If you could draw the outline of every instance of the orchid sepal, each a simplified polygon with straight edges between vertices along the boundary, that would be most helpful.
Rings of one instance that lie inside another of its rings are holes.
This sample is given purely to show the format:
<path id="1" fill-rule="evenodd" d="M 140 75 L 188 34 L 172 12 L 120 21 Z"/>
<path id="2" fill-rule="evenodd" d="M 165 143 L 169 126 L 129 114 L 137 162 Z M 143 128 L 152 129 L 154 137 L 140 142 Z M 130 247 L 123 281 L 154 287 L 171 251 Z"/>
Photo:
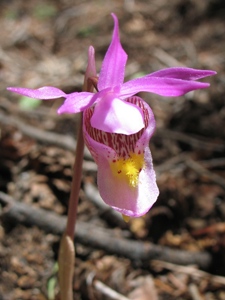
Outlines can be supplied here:
<path id="1" fill-rule="evenodd" d="M 114 20 L 114 27 L 112 39 L 111 43 L 109 47 L 103 60 L 100 72 L 98 84 L 98 90 L 102 90 L 110 87 L 114 87 L 119 85 L 123 83 L 124 79 L 125 69 L 127 59 L 127 55 L 122 46 L 120 42 L 119 33 L 119 27 L 118 20 L 115 14 L 111 13 L 113 14 L 111 14 Z"/>
<path id="2" fill-rule="evenodd" d="M 139 92 L 149 92 L 157 94 L 163 96 L 174 97 L 181 96 L 191 91 L 199 89 L 207 88 L 209 85 L 209 83 L 200 82 L 191 80 L 186 80 L 168 77 L 154 77 L 150 74 L 140 78 L 136 78 L 124 83 L 121 89 L 121 98 L 126 98 L 134 95 Z"/>
<path id="3" fill-rule="evenodd" d="M 65 97 L 66 95 L 63 91 L 57 88 L 49 86 L 45 86 L 37 89 L 33 89 L 17 87 L 8 87 L 7 90 L 25 96 L 32 98 L 34 98 L 44 100 L 54 99 L 62 97 Z"/>
<path id="4" fill-rule="evenodd" d="M 206 77 L 211 76 L 216 74 L 216 72 L 211 70 L 203 70 L 190 68 L 184 67 L 170 67 L 172 68 L 168 68 L 159 70 L 147 75 L 149 77 L 158 77 L 171 78 L 184 80 L 193 81 L 201 79 Z"/>

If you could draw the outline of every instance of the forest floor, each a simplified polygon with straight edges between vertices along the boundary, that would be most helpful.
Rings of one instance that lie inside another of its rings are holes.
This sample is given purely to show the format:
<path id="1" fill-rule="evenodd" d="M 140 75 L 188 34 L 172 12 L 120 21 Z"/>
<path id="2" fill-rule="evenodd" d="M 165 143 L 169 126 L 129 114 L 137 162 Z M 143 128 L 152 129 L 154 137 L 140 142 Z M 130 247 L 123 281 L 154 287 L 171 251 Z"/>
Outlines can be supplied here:
<path id="1" fill-rule="evenodd" d="M 178 98 L 169 98 L 145 93 L 141 95 L 151 107 L 155 115 L 157 127 L 150 143 L 160 194 L 154 206 L 144 217 L 125 223 L 119 215 L 103 204 L 98 193 L 96 182 L 97 167 L 86 151 L 84 158 L 82 184 L 80 192 L 76 244 L 76 261 L 74 279 L 74 300 L 122 299 L 139 300 L 225 300 L 225 108 L 224 103 L 225 83 L 225 3 L 221 0 L 194 1 L 190 0 L 114 1 L 60 0 L 4 1 L 0 3 L 0 213 L 0 300 L 53 300 L 58 291 L 57 274 L 57 259 L 60 238 L 65 224 L 74 158 L 78 116 L 72 115 L 57 115 L 56 111 L 63 100 L 39 102 L 25 99 L 6 90 L 7 85 L 35 88 L 46 85 L 55 86 L 67 92 L 81 91 L 89 44 L 96 49 L 96 62 L 98 71 L 111 39 L 113 23 L 110 13 L 114 12 L 119 18 L 121 42 L 128 55 L 128 62 L 126 70 L 126 80 L 168 67 L 183 66 L 194 68 L 215 70 L 217 75 L 206 79 L 210 84 L 209 88 L 193 92 Z M 112 291 L 119 293 L 113 298 Z"/>

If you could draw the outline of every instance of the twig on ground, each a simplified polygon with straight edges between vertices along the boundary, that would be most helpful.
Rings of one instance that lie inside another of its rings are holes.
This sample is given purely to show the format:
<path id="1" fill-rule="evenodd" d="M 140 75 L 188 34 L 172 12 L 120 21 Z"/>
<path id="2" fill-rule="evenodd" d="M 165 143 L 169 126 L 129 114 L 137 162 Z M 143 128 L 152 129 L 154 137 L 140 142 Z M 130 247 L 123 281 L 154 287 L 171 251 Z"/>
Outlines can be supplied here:
<path id="1" fill-rule="evenodd" d="M 92 286 L 103 295 L 104 295 L 112 299 L 117 300 L 130 300 L 130 299 L 120 294 L 103 283 L 101 281 L 93 279 L 93 275 L 91 272 L 87 278 L 87 284 Z"/>
<path id="2" fill-rule="evenodd" d="M 195 284 L 190 284 L 189 287 L 189 291 L 193 300 L 203 300 L 202 296 L 201 296 L 197 287 Z"/>
<path id="3" fill-rule="evenodd" d="M 159 300 L 158 294 L 157 290 L 155 286 L 155 280 L 149 275 L 146 276 L 139 276 L 131 281 L 130 284 L 134 288 L 127 296 L 133 300 Z"/>
<path id="4" fill-rule="evenodd" d="M 181 152 L 181 153 L 169 159 L 157 166 L 155 166 L 156 173 L 158 176 L 163 173 L 170 170 L 175 168 L 175 164 L 176 165 L 183 163 L 183 165 L 188 156 L 188 153 L 184 152 Z"/>
<path id="5" fill-rule="evenodd" d="M 74 153 L 76 147 L 76 143 L 75 139 L 69 136 L 48 131 L 39 129 L 33 126 L 27 124 L 16 118 L 17 117 L 6 116 L 1 113 L 0 114 L 0 123 L 7 125 L 13 126 L 17 128 L 24 134 L 42 143 L 54 145 L 63 149 L 71 151 Z M 92 157 L 86 147 L 85 149 L 84 156 L 89 159 Z"/>
<path id="6" fill-rule="evenodd" d="M 207 160 L 204 160 L 200 161 L 200 163 L 203 167 L 208 168 L 214 168 L 223 167 L 224 169 L 225 165 L 225 157 L 220 157 L 222 158 L 215 158 Z"/>
<path id="7" fill-rule="evenodd" d="M 177 278 L 175 274 L 171 272 L 167 275 L 169 280 L 172 283 L 175 288 L 175 290 L 173 294 L 178 297 L 185 293 L 187 290 L 187 283 L 182 281 L 181 278 Z"/>
<path id="8" fill-rule="evenodd" d="M 6 125 L 8 125 L 13 126 L 17 128 L 23 133 L 29 137 L 35 139 L 40 142 L 48 144 L 52 144 L 58 146 L 67 150 L 74 151 L 76 147 L 76 142 L 72 137 L 54 133 L 55 132 L 47 132 L 49 131 L 39 129 L 33 126 L 27 124 L 23 122 L 15 117 L 10 116 L 6 116 L 1 113 L 0 114 L 0 122 Z"/>
<path id="9" fill-rule="evenodd" d="M 114 231 L 112 230 L 97 227 L 90 223 L 78 222 L 76 228 L 76 242 L 80 243 L 87 246 L 104 250 L 109 253 L 126 257 L 132 260 L 144 262 L 154 259 L 157 259 L 183 265 L 197 265 L 201 268 L 208 269 L 212 262 L 212 258 L 210 254 L 206 252 L 190 252 L 182 250 L 177 250 L 147 242 L 137 241 L 120 238 L 115 237 Z M 0 203 L 7 206 L 2 211 L 2 218 L 9 224 L 10 222 L 15 224 L 19 223 L 28 226 L 36 226 L 45 231 L 55 234 L 60 235 L 64 232 L 66 223 L 66 217 L 57 215 L 58 214 L 42 209 L 33 207 L 16 201 L 8 196 L 4 193 L 0 192 Z"/>
<path id="10" fill-rule="evenodd" d="M 186 165 L 196 172 L 196 173 L 200 175 L 208 178 L 212 181 L 220 186 L 224 189 L 225 189 L 225 181 L 222 177 L 218 175 L 213 173 L 202 166 L 197 162 L 193 160 L 190 158 L 189 157 L 186 161 Z"/>
<path id="11" fill-rule="evenodd" d="M 208 281 L 212 283 L 221 285 L 225 286 L 225 277 L 214 275 L 212 275 L 204 271 L 197 269 L 196 266 L 183 266 L 176 264 L 175 264 L 168 262 L 157 260 L 152 260 L 151 263 L 152 266 L 156 268 L 162 268 L 173 271 L 186 274 L 194 278 L 201 279 L 208 279 Z"/>
<path id="12" fill-rule="evenodd" d="M 206 150 L 211 151 L 223 152 L 225 149 L 225 144 L 221 143 L 220 144 L 207 141 L 204 139 L 200 137 L 193 137 L 181 132 L 175 131 L 168 129 L 162 128 L 164 129 L 158 129 L 156 132 L 157 135 L 163 138 L 180 141 L 190 145 L 195 149 L 202 149 Z"/>
<path id="13" fill-rule="evenodd" d="M 113 290 L 109 287 L 105 285 L 105 284 L 98 280 L 94 280 L 93 284 L 96 289 L 97 290 L 102 293 L 102 294 L 111 298 L 111 299 L 120 300 L 130 300 L 130 299 L 124 296 Z"/>

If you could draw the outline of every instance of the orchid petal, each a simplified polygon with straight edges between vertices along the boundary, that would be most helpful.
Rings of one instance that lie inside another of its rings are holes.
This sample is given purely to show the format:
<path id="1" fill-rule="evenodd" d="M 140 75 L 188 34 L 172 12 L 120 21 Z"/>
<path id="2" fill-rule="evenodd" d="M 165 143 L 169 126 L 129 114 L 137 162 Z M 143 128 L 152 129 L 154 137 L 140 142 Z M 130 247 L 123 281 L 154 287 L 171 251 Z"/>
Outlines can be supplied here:
<path id="1" fill-rule="evenodd" d="M 7 90 L 32 98 L 47 100 L 52 99 L 63 97 L 67 96 L 66 95 L 63 91 L 57 88 L 49 86 L 45 86 L 37 89 L 32 89 L 16 87 L 8 87 Z"/>
<path id="2" fill-rule="evenodd" d="M 91 126 L 98 129 L 103 131 L 112 133 L 131 134 L 135 133 L 139 131 L 144 127 L 143 114 L 140 108 L 137 106 L 114 97 L 114 95 L 109 93 L 104 97 L 96 104 L 93 115 L 91 119 Z"/>
<path id="3" fill-rule="evenodd" d="M 151 154 L 148 145 L 145 149 L 145 168 L 139 173 L 139 184 L 137 188 L 132 187 L 122 180 L 121 180 L 113 175 L 110 164 L 113 158 L 116 159 L 116 153 L 111 148 L 92 139 L 87 133 L 86 129 L 84 127 L 84 133 L 86 140 L 86 144 L 97 153 L 94 157 L 97 157 L 98 172 L 97 179 L 99 191 L 101 196 L 105 203 L 112 207 L 114 209 L 125 215 L 132 217 L 139 217 L 147 213 L 157 199 L 159 193 L 156 181 L 156 176 L 153 167 Z"/>
<path id="4" fill-rule="evenodd" d="M 109 205 L 114 209 L 127 216 L 134 217 L 139 217 L 147 213 L 157 199 L 159 192 L 156 184 L 156 180 L 155 173 L 153 168 L 151 154 L 149 149 L 147 146 L 145 153 L 145 168 L 140 172 L 139 177 L 139 184 L 137 188 L 134 188 L 120 180 L 112 174 L 109 162 L 105 155 L 102 155 L 98 164 L 98 174 L 97 178 L 99 191 L 101 196 L 105 203 Z"/>
<path id="5" fill-rule="evenodd" d="M 120 95 L 123 99 L 131 96 L 139 92 L 149 92 L 157 94 L 163 96 L 167 96 L 171 97 L 184 95 L 186 93 L 194 90 L 201 89 L 208 87 L 209 83 L 198 82 L 194 81 L 183 80 L 175 78 L 152 77 L 148 75 L 144 77 L 131 80 L 123 84 L 121 88 L 121 93 Z"/>
<path id="6" fill-rule="evenodd" d="M 215 71 L 207 70 L 201 70 L 189 68 L 181 67 L 171 67 L 173 68 L 168 68 L 157 71 L 146 76 L 151 77 L 158 77 L 171 78 L 175 78 L 185 80 L 196 80 L 207 77 L 208 76 L 215 75 L 216 73 Z"/>
<path id="7" fill-rule="evenodd" d="M 107 51 L 103 61 L 99 77 L 98 86 L 98 88 L 100 91 L 106 88 L 111 87 L 113 87 L 122 84 L 124 80 L 125 67 L 127 59 L 127 55 L 125 51 L 123 49 L 120 42 L 119 35 L 119 29 L 118 20 L 116 16 L 117 15 L 112 14 L 112 16 L 114 20 L 114 29 L 111 43 Z"/>
<path id="8" fill-rule="evenodd" d="M 93 93 L 85 92 L 77 92 L 73 93 L 65 95 L 66 99 L 63 104 L 59 107 L 58 112 L 58 114 L 67 113 L 77 113 L 83 111 L 94 103 L 95 99 L 94 95 Z"/>
<path id="9" fill-rule="evenodd" d="M 152 163 L 152 157 L 148 145 L 155 128 L 155 122 L 153 113 L 147 104 L 140 97 L 133 97 L 127 100 L 139 106 L 145 113 L 146 126 L 139 137 L 139 133 L 131 136 L 127 136 L 128 142 L 124 145 L 120 145 L 123 141 L 124 135 L 116 134 L 115 135 L 101 131 L 96 132 L 96 130 L 92 128 L 90 122 L 91 112 L 89 109 L 84 112 L 83 125 L 83 129 L 85 142 L 92 154 L 98 166 L 98 185 L 100 194 L 103 200 L 114 209 L 125 215 L 132 217 L 138 217 L 145 214 L 152 206 L 156 200 L 159 193 L 156 182 L 156 178 Z M 138 185 L 136 186 L 131 186 L 124 177 L 116 176 L 112 171 L 112 165 L 124 151 L 127 148 L 138 155 L 144 152 L 144 168 L 139 172 Z M 136 147 L 132 148 L 131 146 L 134 141 Z"/>

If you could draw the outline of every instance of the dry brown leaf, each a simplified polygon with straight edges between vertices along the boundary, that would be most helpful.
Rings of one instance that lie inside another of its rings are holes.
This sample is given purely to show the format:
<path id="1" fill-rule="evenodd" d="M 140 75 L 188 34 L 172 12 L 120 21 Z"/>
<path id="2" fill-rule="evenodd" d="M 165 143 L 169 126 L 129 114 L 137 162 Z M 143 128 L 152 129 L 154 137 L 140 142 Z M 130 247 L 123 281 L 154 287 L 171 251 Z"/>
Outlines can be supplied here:
<path id="1" fill-rule="evenodd" d="M 132 283 L 135 287 L 133 291 L 128 295 L 129 298 L 133 300 L 158 300 L 158 294 L 156 290 L 154 282 L 151 276 L 144 276 L 146 277 L 141 276 L 134 280 Z"/>

